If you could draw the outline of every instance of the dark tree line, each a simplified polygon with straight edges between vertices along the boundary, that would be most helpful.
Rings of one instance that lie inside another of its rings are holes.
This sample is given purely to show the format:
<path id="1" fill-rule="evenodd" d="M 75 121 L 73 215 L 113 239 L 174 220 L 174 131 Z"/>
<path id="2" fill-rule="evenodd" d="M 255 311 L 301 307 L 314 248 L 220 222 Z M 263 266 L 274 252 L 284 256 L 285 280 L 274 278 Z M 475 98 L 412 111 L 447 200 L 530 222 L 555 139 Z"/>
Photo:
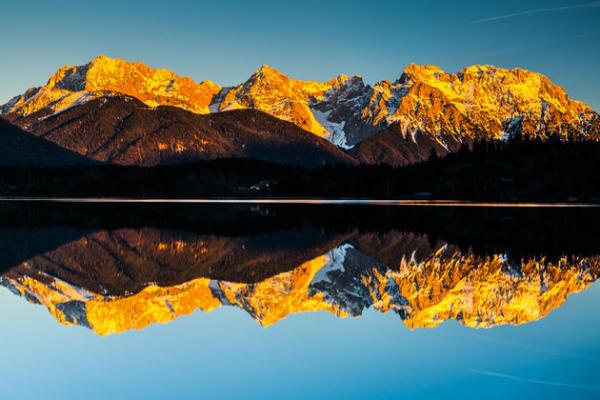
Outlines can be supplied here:
<path id="1" fill-rule="evenodd" d="M 600 201 L 600 143 L 585 141 L 562 141 L 557 137 L 541 140 L 523 140 L 518 134 L 508 142 L 479 142 L 462 147 L 459 151 L 441 158 L 433 155 L 428 161 L 404 167 L 393 167 L 386 165 L 329 165 L 318 168 L 305 168 L 244 159 L 228 159 L 198 162 L 191 164 L 144 168 L 109 165 L 97 165 L 62 167 L 0 167 L 0 194 L 4 196 L 109 196 L 160 197 L 245 197 L 398 198 L 413 197 L 497 201 Z"/>

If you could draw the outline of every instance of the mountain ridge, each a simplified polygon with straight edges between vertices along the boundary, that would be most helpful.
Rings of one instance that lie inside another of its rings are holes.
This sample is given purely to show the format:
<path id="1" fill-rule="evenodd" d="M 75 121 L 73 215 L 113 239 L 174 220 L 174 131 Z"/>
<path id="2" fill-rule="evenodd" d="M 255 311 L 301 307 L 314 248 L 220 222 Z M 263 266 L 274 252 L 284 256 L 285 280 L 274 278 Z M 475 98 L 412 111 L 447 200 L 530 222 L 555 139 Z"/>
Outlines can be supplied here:
<path id="1" fill-rule="evenodd" d="M 141 63 L 100 56 L 82 67 L 65 66 L 54 73 L 46 85 L 29 90 L 0 107 L 0 113 L 11 121 L 38 112 L 55 113 L 104 96 L 127 95 L 138 99 L 150 107 L 174 106 L 199 114 L 206 114 L 242 108 L 255 109 L 292 123 L 347 150 L 395 125 L 400 127 L 397 133 L 405 138 L 419 134 L 424 135 L 446 148 L 445 137 L 457 142 L 476 139 L 503 140 L 518 133 L 530 138 L 545 138 L 555 133 L 564 139 L 600 140 L 600 119 L 595 111 L 584 103 L 571 99 L 563 88 L 555 84 L 544 75 L 518 68 L 506 69 L 484 65 L 472 65 L 454 73 L 447 73 L 437 66 L 409 64 L 395 81 L 383 80 L 372 85 L 366 84 L 360 76 L 339 75 L 325 82 L 296 80 L 267 65 L 261 67 L 244 82 L 232 87 L 223 87 L 207 80 L 198 83 L 165 69 L 154 69 Z"/>
<path id="2" fill-rule="evenodd" d="M 45 110 L 13 120 L 33 134 L 53 142 L 64 148 L 91 159 L 114 164 L 147 166 L 188 163 L 193 161 L 223 158 L 248 158 L 307 167 L 343 163 L 354 164 L 355 160 L 336 146 L 290 123 L 253 109 L 234 110 L 212 114 L 198 114 L 173 106 L 150 107 L 136 98 L 121 96 L 98 97 L 81 105 L 50 114 Z"/>

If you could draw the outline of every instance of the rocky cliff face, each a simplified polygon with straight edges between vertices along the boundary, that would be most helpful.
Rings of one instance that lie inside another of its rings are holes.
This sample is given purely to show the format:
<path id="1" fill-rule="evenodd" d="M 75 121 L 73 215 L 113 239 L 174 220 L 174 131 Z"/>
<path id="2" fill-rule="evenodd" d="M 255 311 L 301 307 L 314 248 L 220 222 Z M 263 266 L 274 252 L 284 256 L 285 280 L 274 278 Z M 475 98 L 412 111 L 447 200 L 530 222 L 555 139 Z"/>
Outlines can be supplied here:
<path id="1" fill-rule="evenodd" d="M 108 95 L 123 95 L 135 97 L 149 106 L 169 105 L 179 107 L 197 113 L 209 113 L 208 106 L 214 97 L 222 88 L 209 81 L 204 81 L 198 84 L 188 77 L 180 77 L 175 73 L 165 69 L 155 69 L 138 62 L 131 63 L 123 60 L 100 56 L 84 66 L 64 66 L 54 73 L 44 86 L 29 89 L 23 94 L 16 97 L 0 108 L 3 114 L 27 115 L 46 109 L 57 112 L 79 105 L 91 100 Z"/>
<path id="2" fill-rule="evenodd" d="M 464 138 L 503 139 L 515 132 L 517 126 L 524 136 L 546 138 L 549 133 L 575 137 L 599 137 L 598 116 L 589 106 L 569 98 L 566 92 L 543 75 L 520 69 L 509 70 L 490 66 L 469 66 L 455 74 L 447 73 L 435 66 L 410 65 L 395 83 L 383 81 L 376 84 L 368 106 L 364 112 L 365 119 L 375 126 L 387 126 L 398 123 L 404 136 L 422 133 L 436 136 L 449 135 L 457 139 Z"/>
<path id="3" fill-rule="evenodd" d="M 175 106 L 197 113 L 217 112 L 242 108 L 255 109 L 292 123 L 305 130 L 347 149 L 392 126 L 403 139 L 419 144 L 419 136 L 426 136 L 425 142 L 437 143 L 438 148 L 449 149 L 455 143 L 476 139 L 501 140 L 517 134 L 544 139 L 552 133 L 565 138 L 598 140 L 600 136 L 600 118 L 590 107 L 581 102 L 570 99 L 566 92 L 543 75 L 520 69 L 509 70 L 490 66 L 469 66 L 456 73 L 447 73 L 435 66 L 409 65 L 396 81 L 382 81 L 369 86 L 358 76 L 350 77 L 341 75 L 326 82 L 295 80 L 268 66 L 263 66 L 245 82 L 235 87 L 223 88 L 209 81 L 197 84 L 188 78 L 181 78 L 174 73 L 163 69 L 153 69 L 138 62 L 132 63 L 102 56 L 81 67 L 66 66 L 58 70 L 44 86 L 31 89 L 7 103 L 0 110 L 6 117 L 15 120 L 39 111 L 58 112 L 102 96 L 118 94 L 134 97 L 152 107 L 163 105 Z"/>
<path id="4" fill-rule="evenodd" d="M 61 323 L 83 325 L 102 335 L 143 328 L 154 323 L 163 323 L 197 310 L 210 311 L 224 305 L 239 307 L 247 312 L 263 326 L 271 325 L 293 313 L 327 311 L 340 317 L 359 316 L 368 308 L 398 314 L 409 328 L 432 328 L 450 318 L 472 328 L 486 328 L 506 324 L 517 325 L 542 318 L 563 303 L 570 294 L 580 292 L 597 279 L 600 273 L 599 257 L 566 256 L 553 260 L 542 257 L 510 259 L 504 254 L 476 255 L 443 242 L 431 243 L 426 235 L 392 232 L 386 235 L 354 234 L 333 239 L 324 237 L 312 242 L 288 240 L 292 247 L 277 249 L 260 237 L 253 240 L 206 237 L 193 239 L 178 235 L 166 235 L 150 230 L 133 231 L 125 230 L 108 236 L 104 233 L 96 234 L 25 262 L 2 276 L 2 284 L 31 302 L 45 305 Z M 241 281 L 218 278 L 225 268 L 234 268 L 236 277 L 244 277 L 244 269 L 271 270 L 270 274 Z M 201 268 L 185 268 L 188 262 Z"/>
<path id="5" fill-rule="evenodd" d="M 314 117 L 309 107 L 309 100 L 323 98 L 324 94 L 336 84 L 336 80 L 324 83 L 309 81 L 300 81 L 292 79 L 271 67 L 264 65 L 245 82 L 239 86 L 226 90 L 219 102 L 214 105 L 218 111 L 243 108 L 254 108 L 291 122 L 321 137 L 327 137 L 327 132 Z"/>

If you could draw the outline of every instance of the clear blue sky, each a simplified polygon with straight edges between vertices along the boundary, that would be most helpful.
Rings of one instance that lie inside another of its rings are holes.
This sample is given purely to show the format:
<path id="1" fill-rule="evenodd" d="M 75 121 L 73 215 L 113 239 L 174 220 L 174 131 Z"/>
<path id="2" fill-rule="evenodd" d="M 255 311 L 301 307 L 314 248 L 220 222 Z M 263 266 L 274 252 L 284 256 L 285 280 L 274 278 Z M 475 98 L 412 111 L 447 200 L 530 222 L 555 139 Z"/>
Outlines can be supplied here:
<path id="1" fill-rule="evenodd" d="M 568 90 L 572 97 L 586 102 L 600 111 L 600 2 L 592 0 L 504 1 L 356 1 L 223 1 L 119 1 L 105 0 L 101 2 L 70 2 L 12 1 L 3 3 L 0 15 L 3 60 L 0 64 L 0 104 L 28 87 L 44 83 L 53 71 L 63 64 L 83 64 L 100 53 L 129 60 L 140 60 L 151 66 L 168 68 L 198 80 L 209 79 L 223 85 L 236 84 L 244 80 L 262 64 L 269 64 L 296 78 L 324 80 L 341 73 L 362 75 L 368 82 L 397 78 L 408 63 L 436 64 L 451 72 L 472 64 L 491 64 L 503 67 L 522 67 L 543 73 Z"/>

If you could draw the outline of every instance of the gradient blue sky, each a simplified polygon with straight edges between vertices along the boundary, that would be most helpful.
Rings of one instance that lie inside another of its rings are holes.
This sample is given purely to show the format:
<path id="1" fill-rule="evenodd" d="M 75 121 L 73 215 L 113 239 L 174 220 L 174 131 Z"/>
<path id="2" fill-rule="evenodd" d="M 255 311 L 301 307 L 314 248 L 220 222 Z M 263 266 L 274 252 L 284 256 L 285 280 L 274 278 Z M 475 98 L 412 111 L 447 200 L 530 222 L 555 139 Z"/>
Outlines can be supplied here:
<path id="1" fill-rule="evenodd" d="M 265 1 L 128 1 L 105 0 L 101 2 L 52 2 L 46 1 L 4 2 L 0 15 L 0 34 L 4 54 L 0 69 L 0 104 L 31 86 L 43 84 L 54 70 L 65 64 L 83 64 L 99 54 L 142 61 L 151 66 L 168 68 L 197 80 L 210 79 L 222 85 L 236 84 L 244 80 L 262 64 L 269 64 L 296 78 L 326 80 L 340 73 L 361 75 L 370 83 L 383 79 L 395 80 L 408 63 L 436 64 L 451 72 L 472 64 L 490 64 L 510 68 L 518 66 L 544 73 L 567 90 L 572 97 L 586 102 L 600 111 L 600 1 L 559 0 L 539 1 L 507 0 L 494 2 L 480 1 L 317 1 L 310 0 L 299 2 Z"/>
<path id="2" fill-rule="evenodd" d="M 24 400 L 79 399 L 93 400 L 144 399 L 330 399 L 479 399 L 493 400 L 522 399 L 597 399 L 600 392 L 598 372 L 600 365 L 600 286 L 595 284 L 584 292 L 570 296 L 562 307 L 554 310 L 542 320 L 518 326 L 501 326 L 491 329 L 471 329 L 449 321 L 434 329 L 408 330 L 397 315 L 369 311 L 361 318 L 338 319 L 327 313 L 295 314 L 268 328 L 262 328 L 243 311 L 229 307 L 218 308 L 210 313 L 196 312 L 165 325 L 154 325 L 143 330 L 100 338 L 82 327 L 63 327 L 41 306 L 32 304 L 0 287 L 1 341 L 5 344 L 0 359 L 0 381 L 3 398 Z"/>

